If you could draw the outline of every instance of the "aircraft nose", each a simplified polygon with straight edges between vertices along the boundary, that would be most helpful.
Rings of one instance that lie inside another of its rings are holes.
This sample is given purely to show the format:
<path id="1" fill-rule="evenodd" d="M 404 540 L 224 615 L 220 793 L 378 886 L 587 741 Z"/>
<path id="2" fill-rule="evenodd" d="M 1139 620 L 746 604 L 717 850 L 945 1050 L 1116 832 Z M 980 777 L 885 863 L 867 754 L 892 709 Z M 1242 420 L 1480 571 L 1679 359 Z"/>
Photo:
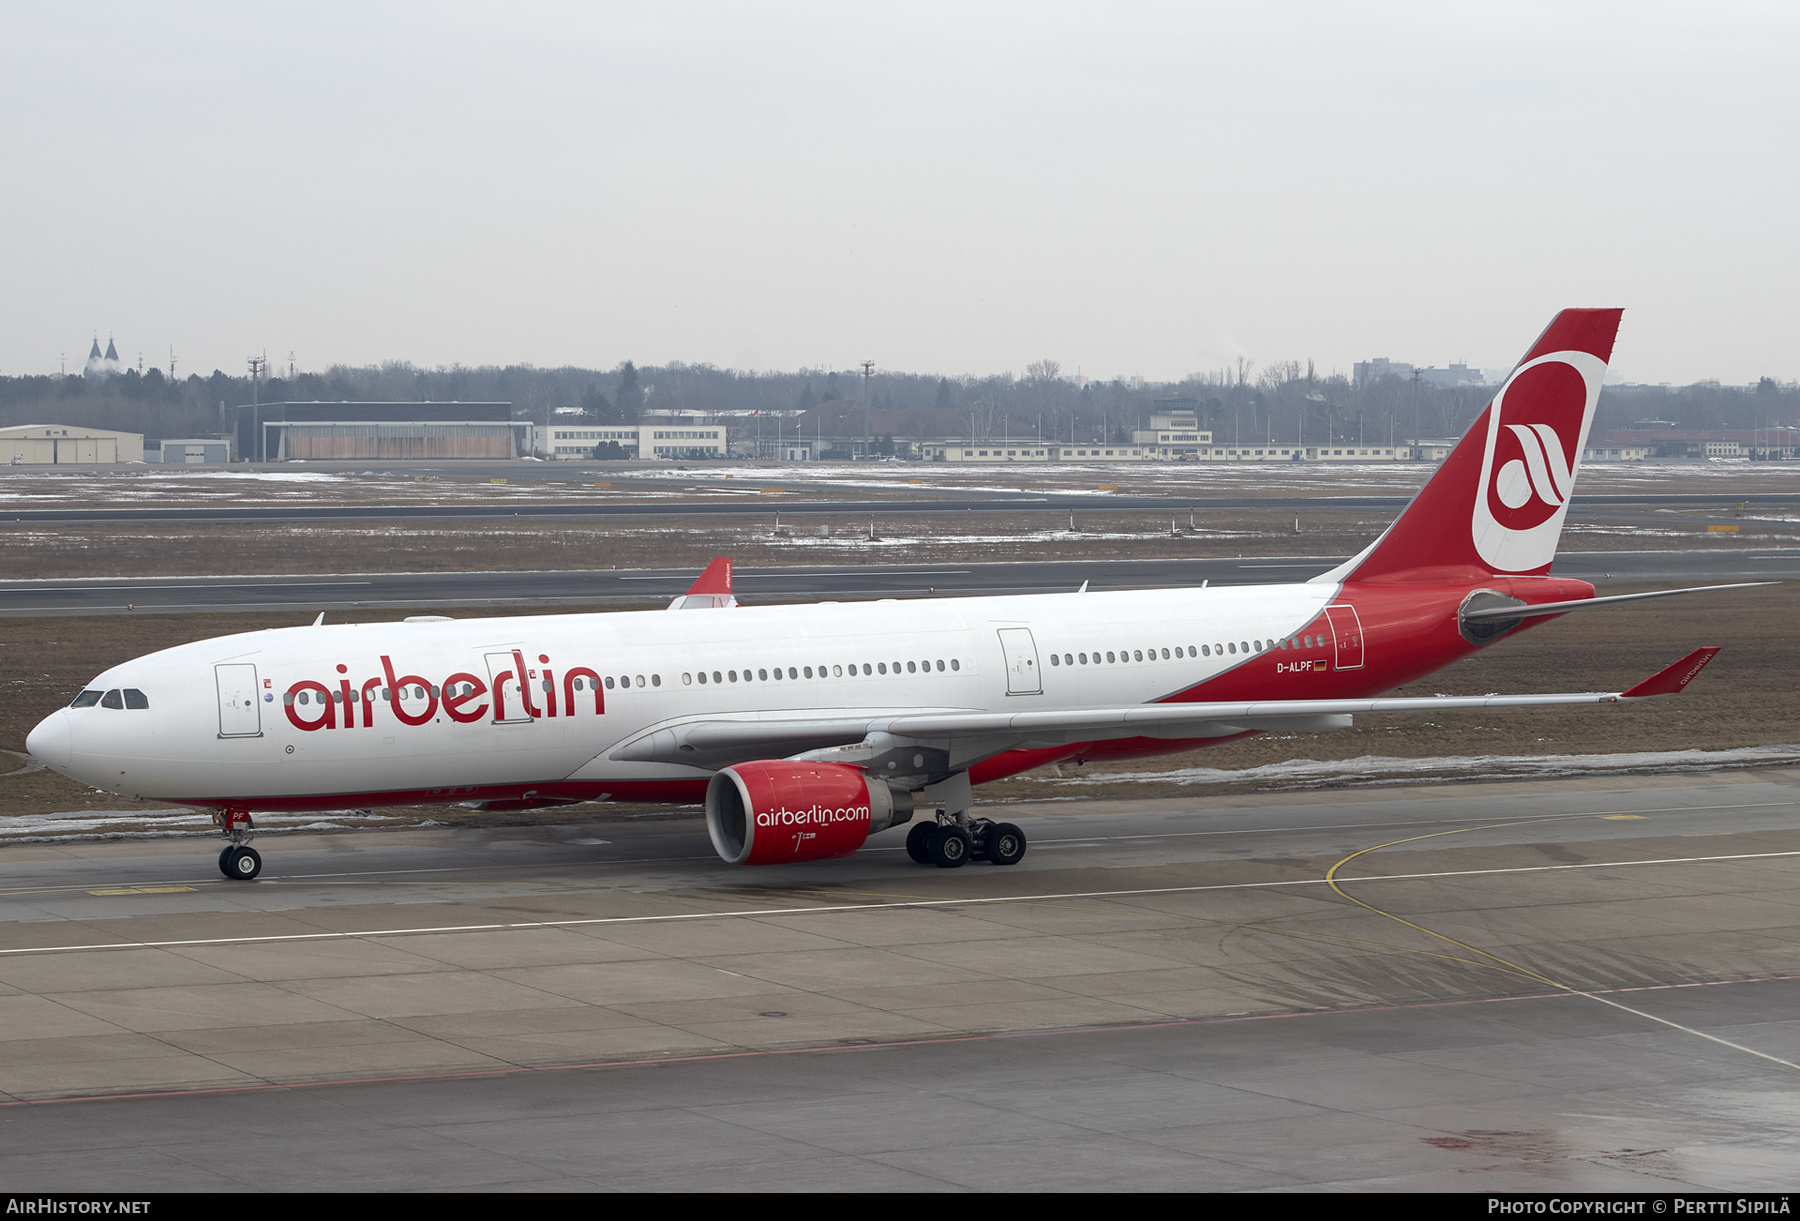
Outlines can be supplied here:
<path id="1" fill-rule="evenodd" d="M 39 723 L 28 735 L 26 741 L 27 750 L 30 755 L 52 769 L 63 770 L 70 766 L 72 759 L 72 738 L 66 709 L 59 709 Z"/>

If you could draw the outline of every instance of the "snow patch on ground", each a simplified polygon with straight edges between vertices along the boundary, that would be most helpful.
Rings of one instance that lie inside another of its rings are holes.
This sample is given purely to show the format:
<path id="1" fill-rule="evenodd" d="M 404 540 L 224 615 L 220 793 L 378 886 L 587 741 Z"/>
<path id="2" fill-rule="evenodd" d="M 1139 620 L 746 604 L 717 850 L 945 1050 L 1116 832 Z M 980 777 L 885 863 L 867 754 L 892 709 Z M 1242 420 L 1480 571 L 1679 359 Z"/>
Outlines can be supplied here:
<path id="1" fill-rule="evenodd" d="M 1181 785 L 1244 784 L 1290 787 L 1394 783 L 1420 777 L 1448 775 L 1529 778 L 1550 778 L 1622 773 L 1684 772 L 1736 767 L 1800 764 L 1800 744 L 1737 748 L 1713 751 L 1699 749 L 1655 752 L 1624 752 L 1586 755 L 1448 756 L 1413 758 L 1366 756 L 1343 760 L 1297 759 L 1245 769 L 1188 768 L 1166 771 L 1032 777 L 1048 783 L 1086 787 L 1136 783 L 1173 783 Z"/>
<path id="2" fill-rule="evenodd" d="M 211 813 L 185 808 L 154 811 L 114 811 L 96 810 L 10 816 L 0 816 L 0 842 L 39 842 L 94 837 L 151 838 L 214 832 Z M 345 830 L 348 824 L 330 821 L 328 816 L 317 812 L 289 814 L 261 814 L 254 816 L 258 830 Z M 376 815 L 366 811 L 333 811 L 363 824 L 378 821 L 403 821 L 393 816 Z"/>

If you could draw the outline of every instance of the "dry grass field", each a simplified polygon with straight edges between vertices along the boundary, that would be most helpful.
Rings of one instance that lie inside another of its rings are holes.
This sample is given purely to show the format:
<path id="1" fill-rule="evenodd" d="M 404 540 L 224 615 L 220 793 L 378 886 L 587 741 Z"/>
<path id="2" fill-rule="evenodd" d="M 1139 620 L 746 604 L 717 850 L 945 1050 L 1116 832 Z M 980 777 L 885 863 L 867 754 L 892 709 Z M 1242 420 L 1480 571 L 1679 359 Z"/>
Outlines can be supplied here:
<path id="1" fill-rule="evenodd" d="M 711 464 L 548 462 L 455 462 L 377 465 L 355 462 L 314 462 L 204 468 L 153 464 L 86 468 L 0 467 L 0 517 L 10 508 L 356 505 L 360 506 L 604 504 L 622 501 L 654 502 L 931 499 L 998 494 L 1037 494 L 1197 497 L 1327 497 L 1335 495 L 1409 496 L 1435 470 L 1434 464 L 1172 463 L 937 464 L 898 461 L 782 464 L 737 461 Z M 1707 493 L 1750 499 L 1767 494 L 1800 492 L 1800 463 L 1723 461 L 1588 464 L 1581 473 L 1582 494 Z"/>
<path id="2" fill-rule="evenodd" d="M 0 522 L 0 570 L 14 578 L 48 578 L 549 570 L 703 566 L 712 556 L 731 555 L 742 566 L 809 564 L 966 562 L 1035 559 L 1125 559 L 1259 555 L 1337 555 L 1361 547 L 1388 524 L 1378 514 L 1335 512 L 1301 515 L 1301 533 L 1294 533 L 1295 515 L 1249 512 L 1164 516 L 1142 513 L 1080 513 L 1071 533 L 1067 516 L 995 512 L 895 516 L 889 519 L 788 517 L 778 525 L 773 510 L 765 518 L 691 517 L 626 522 L 587 519 L 473 519 L 455 522 L 300 523 L 26 527 Z"/>
<path id="3" fill-rule="evenodd" d="M 481 571 L 591 570 L 613 568 L 700 567 L 716 555 L 731 555 L 742 566 L 1043 560 L 1349 556 L 1380 534 L 1391 519 L 1384 511 L 1325 509 L 1295 513 L 1252 509 L 1174 514 L 1096 508 L 1072 515 L 1032 512 L 986 511 L 858 517 L 768 514 L 756 517 L 700 516 L 645 519 L 477 518 L 449 522 L 400 519 L 368 522 L 47 525 L 0 521 L 0 572 L 13 579 Z M 1733 517 L 1738 533 L 1708 534 L 1707 525 L 1719 513 L 1657 513 L 1652 521 L 1585 519 L 1573 522 L 1564 533 L 1565 550 L 1603 551 L 1698 546 L 1726 549 L 1791 545 L 1800 540 L 1800 519 Z"/>
<path id="4" fill-rule="evenodd" d="M 1337 508 L 1334 496 L 1410 496 L 1433 468 L 1422 464 L 1352 466 L 1147 463 L 1135 466 L 963 467 L 902 463 L 779 467 L 746 463 L 687 468 L 664 464 L 502 463 L 473 468 L 363 470 L 352 464 L 289 464 L 276 469 L 131 467 L 86 471 L 0 468 L 0 574 L 15 579 L 690 567 L 727 553 L 744 565 L 959 562 L 1057 559 L 1348 555 L 1388 526 L 1389 511 Z M 1565 535 L 1566 550 L 1609 550 L 1704 545 L 1729 549 L 1800 541 L 1800 514 L 1785 506 L 1757 507 L 1756 496 L 1800 491 L 1800 463 L 1699 463 L 1686 465 L 1612 464 L 1584 469 L 1581 488 L 1587 494 L 1721 492 L 1748 503 L 1740 517 L 1725 509 L 1578 514 Z M 495 516 L 311 521 L 65 524 L 8 518 L 7 509 L 307 509 L 391 506 L 398 514 L 435 505 L 475 508 Z M 1168 513 L 1110 508 L 1104 486 L 1122 496 L 1299 497 L 1317 501 L 1303 512 L 1241 509 Z M 1040 511 L 902 512 L 945 499 L 1022 493 L 1071 495 L 1092 501 L 1073 513 Z M 671 510 L 695 502 L 755 507 L 754 514 L 654 517 L 512 516 L 521 507 L 624 505 Z M 866 501 L 893 506 L 871 517 L 822 516 L 792 511 L 819 500 Z M 1722 518 L 1740 526 L 1734 534 L 1708 536 L 1707 525 Z"/>

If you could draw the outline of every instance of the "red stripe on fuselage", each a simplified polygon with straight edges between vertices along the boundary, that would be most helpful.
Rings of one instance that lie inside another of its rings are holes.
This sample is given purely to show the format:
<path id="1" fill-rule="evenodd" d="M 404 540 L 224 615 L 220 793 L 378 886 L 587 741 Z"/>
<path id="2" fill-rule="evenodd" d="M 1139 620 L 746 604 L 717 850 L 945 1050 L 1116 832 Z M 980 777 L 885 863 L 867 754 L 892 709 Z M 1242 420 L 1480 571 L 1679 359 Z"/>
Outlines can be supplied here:
<path id="1" fill-rule="evenodd" d="M 1309 649 L 1265 649 L 1211 679 L 1163 698 L 1160 703 L 1261 701 L 1368 698 L 1389 692 L 1491 645 L 1472 645 L 1461 634 L 1457 610 L 1471 593 L 1486 589 L 1534 604 L 1594 597 L 1593 585 L 1580 581 L 1537 577 L 1491 577 L 1477 582 L 1430 585 L 1346 584 L 1330 604 L 1354 606 L 1361 632 L 1359 668 L 1338 669 L 1333 626 L 1323 608 L 1311 622 L 1293 631 L 1290 639 L 1321 641 Z M 1052 763 L 1158 757 L 1236 741 L 1263 731 L 1248 731 L 1223 737 L 1188 739 L 1137 737 L 1002 753 L 969 769 L 972 783 L 986 783 Z M 1556 617 L 1546 615 L 1525 620 L 1506 637 Z"/>

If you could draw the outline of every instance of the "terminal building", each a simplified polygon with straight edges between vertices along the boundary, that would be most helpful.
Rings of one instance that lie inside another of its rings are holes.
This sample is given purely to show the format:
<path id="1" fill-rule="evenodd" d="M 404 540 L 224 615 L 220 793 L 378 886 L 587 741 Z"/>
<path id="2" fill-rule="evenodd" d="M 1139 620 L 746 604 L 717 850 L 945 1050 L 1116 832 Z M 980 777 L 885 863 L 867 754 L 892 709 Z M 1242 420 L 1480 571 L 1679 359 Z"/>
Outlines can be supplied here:
<path id="1" fill-rule="evenodd" d="M 513 420 L 510 402 L 278 402 L 237 407 L 235 441 L 238 458 L 256 463 L 301 460 L 388 460 L 511 459 L 531 454 L 533 425 Z"/>
<path id="2" fill-rule="evenodd" d="M 1780 425 L 1744 430 L 1703 430 L 1679 429 L 1670 424 L 1658 422 L 1659 426 L 1616 430 L 1591 440 L 1587 456 L 1607 460 L 1639 460 L 1650 458 L 1689 460 L 1736 458 L 1767 460 L 1791 460 L 1800 455 L 1800 429 Z"/>
<path id="3" fill-rule="evenodd" d="M 539 447 L 545 456 L 553 459 L 580 460 L 611 456 L 660 460 L 722 459 L 729 456 L 726 425 L 697 416 L 669 415 L 647 415 L 639 425 L 554 423 L 540 430 L 545 438 Z M 619 448 L 616 453 L 609 448 L 614 444 Z"/>

